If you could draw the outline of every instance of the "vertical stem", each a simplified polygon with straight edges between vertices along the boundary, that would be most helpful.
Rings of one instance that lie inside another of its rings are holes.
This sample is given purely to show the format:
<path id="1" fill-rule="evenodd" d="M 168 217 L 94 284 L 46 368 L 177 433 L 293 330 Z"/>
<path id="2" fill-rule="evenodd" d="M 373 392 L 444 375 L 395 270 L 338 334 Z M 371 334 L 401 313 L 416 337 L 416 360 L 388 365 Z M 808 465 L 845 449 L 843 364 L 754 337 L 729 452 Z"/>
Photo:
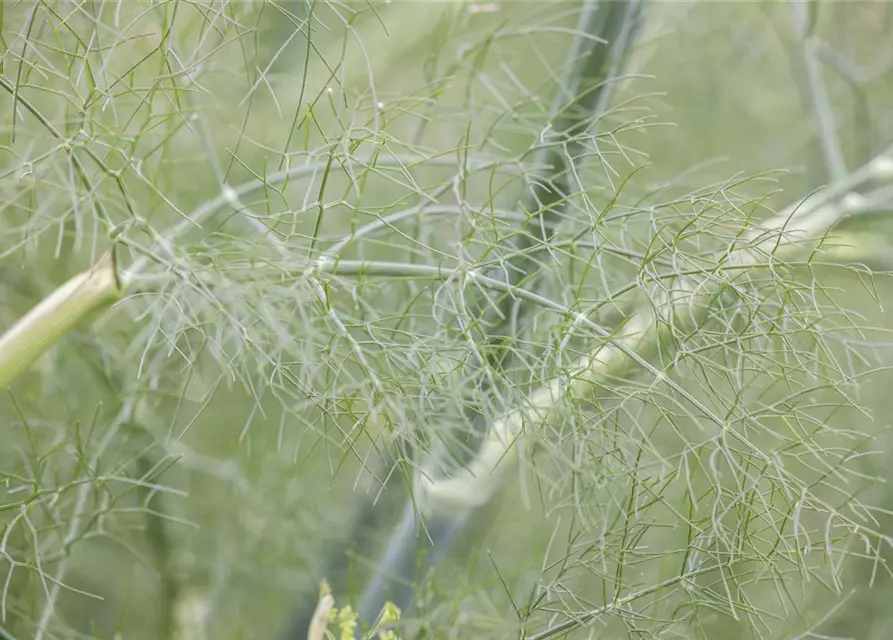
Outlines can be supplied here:
<path id="1" fill-rule="evenodd" d="M 179 585 L 172 572 L 171 556 L 172 552 L 172 543 L 164 518 L 165 505 L 161 495 L 155 490 L 145 486 L 140 489 L 145 498 L 146 518 L 146 539 L 153 556 L 155 566 L 159 574 L 159 590 L 160 612 L 157 631 L 159 638 L 173 638 L 176 631 L 175 609 L 179 594 Z M 138 458 L 138 467 L 141 478 L 148 482 L 152 480 L 152 474 L 156 471 L 157 463 L 151 459 L 147 450 Z"/>
<path id="2" fill-rule="evenodd" d="M 843 179 L 847 172 L 836 128 L 833 112 L 823 79 L 821 64 L 818 58 L 815 41 L 811 34 L 813 27 L 813 21 L 808 12 L 807 4 L 801 0 L 791 0 L 791 4 L 800 45 L 807 90 L 810 104 L 816 124 L 829 179 L 833 182 Z"/>
<path id="3" fill-rule="evenodd" d="M 66 554 L 61 561 L 54 577 L 48 600 L 45 602 L 38 620 L 37 628 L 34 636 L 35 640 L 43 640 L 49 632 L 49 627 L 62 587 L 67 577 L 70 555 L 70 548 L 84 533 L 81 527 L 86 510 L 89 496 L 94 486 L 91 482 L 84 482 L 79 487 L 74 507 L 66 534 L 62 542 L 64 550 Z M 94 469 L 105 451 L 117 437 L 123 425 L 130 419 L 133 412 L 133 400 L 128 400 L 123 405 L 103 438 L 97 447 L 89 465 Z"/>
<path id="4" fill-rule="evenodd" d="M 599 3 L 595 0 L 587 0 L 582 8 L 578 24 L 578 33 L 569 56 L 570 70 L 555 99 L 550 120 L 553 133 L 550 144 L 543 148 L 537 164 L 549 168 L 549 177 L 530 185 L 523 204 L 528 213 L 539 212 L 537 241 L 547 241 L 554 218 L 560 217 L 564 206 L 559 203 L 570 195 L 573 164 L 582 147 L 582 138 L 597 117 L 603 113 L 610 99 L 610 86 L 621 66 L 620 62 L 635 34 L 642 3 L 638 0 Z M 387 548 L 361 598 L 358 611 L 362 621 L 371 626 L 387 601 L 392 601 L 402 609 L 409 608 L 415 588 L 430 567 L 438 561 L 475 513 L 471 508 L 422 518 L 410 498 L 389 540 Z M 516 284 L 536 270 L 535 263 L 523 257 L 523 251 L 533 245 L 533 235 L 518 233 L 510 241 L 521 257 L 511 266 L 488 275 Z M 523 307 L 512 310 L 509 297 L 502 300 L 495 336 L 512 328 L 509 318 L 518 317 Z M 486 432 L 486 419 L 476 407 L 468 407 L 478 438 Z M 472 362 L 473 367 L 500 367 L 505 358 L 490 348 L 485 356 L 488 362 Z M 441 445 L 434 458 L 450 457 Z M 489 302 L 478 300 L 478 309 Z M 594 35 L 608 43 L 594 41 Z"/>
<path id="5" fill-rule="evenodd" d="M 362 596 L 357 608 L 360 619 L 371 626 L 380 614 L 386 602 L 390 601 L 403 611 L 411 605 L 418 576 L 423 574 L 440 559 L 450 543 L 463 528 L 469 514 L 452 514 L 448 517 L 434 516 L 422 521 L 412 501 L 407 501 L 401 518 L 389 541 L 388 546 Z M 412 549 L 412 553 L 407 553 L 407 549 Z"/>

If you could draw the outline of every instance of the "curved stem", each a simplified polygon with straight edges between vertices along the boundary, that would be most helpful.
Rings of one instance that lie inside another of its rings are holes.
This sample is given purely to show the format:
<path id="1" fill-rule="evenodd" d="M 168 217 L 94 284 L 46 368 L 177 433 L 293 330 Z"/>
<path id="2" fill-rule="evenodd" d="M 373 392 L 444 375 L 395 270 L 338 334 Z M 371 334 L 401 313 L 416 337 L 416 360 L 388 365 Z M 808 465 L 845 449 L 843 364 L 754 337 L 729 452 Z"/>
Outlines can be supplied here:
<path id="1" fill-rule="evenodd" d="M 619 68 L 619 61 L 631 41 L 641 4 L 638 0 L 604 3 L 591 0 L 583 4 L 573 46 L 569 55 L 570 69 L 555 100 L 550 121 L 553 143 L 544 146 L 537 164 L 548 167 L 549 176 L 544 180 L 531 183 L 522 207 L 529 217 L 538 212 L 536 237 L 541 243 L 548 239 L 553 220 L 560 217 L 568 201 L 575 157 L 580 154 L 586 132 L 604 111 L 610 98 L 609 88 Z M 448 548 L 474 513 L 472 509 L 461 506 L 457 509 L 419 514 L 413 499 L 408 499 L 400 521 L 390 536 L 387 548 L 361 598 L 359 611 L 362 621 L 371 624 L 387 600 L 394 601 L 404 609 L 411 605 L 413 591 L 426 572 Z M 521 281 L 534 273 L 537 265 L 524 254 L 534 241 L 533 234 L 517 233 L 509 241 L 516 256 L 515 264 L 474 277 L 480 284 L 509 293 L 495 309 L 499 317 L 494 324 L 505 329 L 514 317 L 515 323 L 523 307 L 515 294 Z M 502 357 L 492 349 L 496 344 L 490 343 L 485 353 L 469 362 L 472 368 L 499 367 Z M 471 435 L 480 439 L 489 429 L 477 407 L 470 407 L 468 417 L 475 426 Z M 479 307 L 473 316 L 484 315 L 484 306 L 495 307 L 485 296 L 479 296 L 471 305 Z M 434 458 L 452 457 L 443 444 L 438 443 Z M 522 298 L 542 302 L 542 297 L 528 291 Z M 424 562 L 417 562 L 419 554 L 429 555 Z M 428 472 L 433 473 L 432 464 L 427 464 Z M 514 313 L 508 309 L 516 305 Z"/>
<path id="2" fill-rule="evenodd" d="M 591 394 L 594 382 L 622 377 L 634 364 L 660 378 L 715 422 L 714 418 L 690 396 L 647 361 L 651 353 L 669 337 L 666 317 L 686 313 L 697 327 L 706 319 L 710 306 L 698 302 L 708 300 L 717 293 L 695 282 L 683 280 L 674 297 L 642 308 L 630 317 L 620 332 L 585 356 L 565 374 L 557 377 L 530 395 L 526 405 L 515 409 L 491 424 L 486 440 L 474 459 L 447 480 L 420 474 L 421 500 L 430 513 L 445 513 L 484 505 L 502 484 L 518 455 L 516 443 L 526 425 L 536 428 L 551 422 L 562 400 L 570 394 Z M 863 197 L 847 198 L 857 186 L 869 181 L 887 166 L 892 148 L 810 202 L 793 206 L 746 234 L 740 245 L 717 255 L 718 270 L 740 269 L 745 270 L 777 259 L 778 250 L 797 247 L 806 239 L 817 240 L 861 204 Z M 838 194 L 839 202 L 829 202 L 829 194 Z M 717 277 L 715 285 L 724 282 Z M 582 324 L 592 322 L 584 318 Z"/>

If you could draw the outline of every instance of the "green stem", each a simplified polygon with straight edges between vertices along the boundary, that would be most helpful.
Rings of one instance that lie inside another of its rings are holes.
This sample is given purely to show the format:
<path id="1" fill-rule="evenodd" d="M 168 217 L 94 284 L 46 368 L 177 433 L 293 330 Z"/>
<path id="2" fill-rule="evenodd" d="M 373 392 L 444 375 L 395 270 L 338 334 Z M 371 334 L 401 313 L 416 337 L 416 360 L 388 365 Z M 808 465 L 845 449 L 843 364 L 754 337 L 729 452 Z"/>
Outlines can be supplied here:
<path id="1" fill-rule="evenodd" d="M 638 0 L 628 0 L 621 2 L 589 2 L 583 7 L 578 26 L 579 35 L 569 55 L 570 69 L 553 103 L 549 123 L 551 132 L 536 159 L 535 166 L 545 167 L 549 174 L 542 179 L 530 182 L 528 192 L 522 203 L 522 211 L 531 217 L 536 233 L 517 233 L 508 242 L 517 257 L 489 274 L 492 278 L 507 277 L 509 283 L 515 284 L 537 272 L 537 262 L 525 258 L 524 253 L 536 242 L 544 242 L 548 239 L 551 229 L 566 210 L 572 190 L 570 177 L 576 173 L 575 158 L 583 152 L 587 132 L 606 111 L 622 58 L 628 48 L 637 25 L 642 3 Z M 508 328 L 511 300 L 505 300 L 497 306 L 487 305 L 502 317 L 495 324 L 494 334 L 498 336 Z M 601 41 L 593 41 L 592 35 L 597 35 Z"/>
<path id="2" fill-rule="evenodd" d="M 39 357 L 75 327 L 94 313 L 107 307 L 121 298 L 123 291 L 118 280 L 115 262 L 112 254 L 107 254 L 91 268 L 79 274 L 58 288 L 29 312 L 0 337 L 0 388 L 5 388 Z"/>
<path id="3" fill-rule="evenodd" d="M 609 99 L 608 87 L 619 67 L 618 61 L 629 45 L 641 5 L 639 0 L 603 3 L 589 0 L 582 7 L 577 32 L 569 58 L 570 69 L 555 99 L 549 124 L 553 132 L 537 159 L 539 166 L 546 166 L 550 174 L 545 180 L 532 182 L 523 203 L 524 211 L 538 229 L 536 235 L 518 232 L 508 243 L 515 257 L 503 267 L 480 275 L 469 273 L 484 287 L 511 293 L 495 305 L 484 295 L 472 301 L 471 314 L 493 328 L 484 353 L 470 360 L 469 367 L 499 369 L 504 360 L 497 347 L 499 336 L 512 327 L 509 318 L 518 316 L 510 307 L 524 300 L 550 306 L 554 303 L 532 292 L 518 296 L 519 284 L 535 272 L 536 263 L 525 254 L 535 241 L 547 242 L 555 219 L 560 217 L 568 200 L 575 159 L 582 152 L 584 136 L 596 118 L 602 114 Z M 387 548 L 361 598 L 359 612 L 364 622 L 371 623 L 375 614 L 389 599 L 405 610 L 411 603 L 414 588 L 426 571 L 449 547 L 473 513 L 462 507 L 450 512 L 426 513 L 420 522 L 415 503 L 410 499 L 390 538 Z M 468 412 L 474 426 L 470 438 L 489 440 L 487 421 L 475 406 Z M 451 456 L 445 445 L 439 442 L 434 456 L 439 464 Z M 606 332 L 585 317 L 584 322 L 603 336 Z M 423 562 L 415 561 L 420 553 L 429 557 Z M 342 261 L 335 268 L 340 270 L 349 266 Z M 434 473 L 430 462 L 424 466 L 427 472 Z M 491 376 L 485 384 L 492 387 L 494 382 Z"/>
<path id="4" fill-rule="evenodd" d="M 708 318 L 711 300 L 717 295 L 719 286 L 730 281 L 717 277 L 713 288 L 681 277 L 673 299 L 658 300 L 634 313 L 617 334 L 583 357 L 566 374 L 556 377 L 530 395 L 526 404 L 504 415 L 489 426 L 486 438 L 474 459 L 449 478 L 441 479 L 419 472 L 417 480 L 422 490 L 421 500 L 430 516 L 483 506 L 503 484 L 518 455 L 516 443 L 526 425 L 541 427 L 558 418 L 562 400 L 570 396 L 589 396 L 598 384 L 627 376 L 634 364 L 660 378 L 681 396 L 698 407 L 694 399 L 648 361 L 657 348 L 673 341 L 670 319 L 688 322 L 694 331 Z M 848 198 L 852 190 L 876 177 L 887 168 L 892 148 L 865 166 L 819 194 L 809 202 L 790 207 L 742 236 L 740 245 L 716 255 L 717 273 L 733 270 L 745 271 L 778 260 L 780 249 L 809 251 L 820 238 L 861 204 L 862 197 Z M 602 337 L 603 330 L 586 318 L 580 316 L 581 323 Z"/>
<path id="5" fill-rule="evenodd" d="M 812 33 L 814 26 L 807 5 L 799 0 L 792 0 L 791 4 L 798 33 L 801 57 L 805 79 L 805 91 L 815 122 L 828 177 L 833 181 L 842 179 L 847 173 L 832 107 L 823 78 L 822 69 L 816 49 L 816 41 Z"/>

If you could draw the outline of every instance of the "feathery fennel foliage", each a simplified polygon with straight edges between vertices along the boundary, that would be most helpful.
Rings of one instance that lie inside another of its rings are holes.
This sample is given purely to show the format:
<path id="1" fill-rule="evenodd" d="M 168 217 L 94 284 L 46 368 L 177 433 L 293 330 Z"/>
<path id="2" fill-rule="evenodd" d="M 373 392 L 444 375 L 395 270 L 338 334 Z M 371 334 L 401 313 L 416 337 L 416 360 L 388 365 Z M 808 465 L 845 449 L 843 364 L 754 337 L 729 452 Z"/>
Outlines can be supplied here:
<path id="1" fill-rule="evenodd" d="M 316 607 L 319 579 L 331 579 L 341 611 L 381 610 L 383 593 L 368 594 L 395 526 L 422 539 L 434 512 L 467 524 L 431 572 L 411 571 L 412 604 L 400 616 L 399 637 L 801 638 L 811 634 L 884 638 L 890 533 L 888 399 L 888 238 L 893 172 L 888 5 L 699 4 L 564 2 L 38 2 L 2 3 L 0 223 L 3 331 L 111 250 L 121 299 L 89 324 L 62 317 L 56 347 L 25 345 L 36 360 L 9 383 L 0 458 L 0 633 L 3 637 L 274 638 L 297 609 Z M 610 49 L 627 35 L 621 57 L 582 80 L 574 50 Z M 639 4 L 634 31 L 589 29 L 583 15 L 602 16 Z M 587 108 L 576 126 L 566 126 L 561 105 Z M 346 559 L 335 577 L 328 556 Z"/>

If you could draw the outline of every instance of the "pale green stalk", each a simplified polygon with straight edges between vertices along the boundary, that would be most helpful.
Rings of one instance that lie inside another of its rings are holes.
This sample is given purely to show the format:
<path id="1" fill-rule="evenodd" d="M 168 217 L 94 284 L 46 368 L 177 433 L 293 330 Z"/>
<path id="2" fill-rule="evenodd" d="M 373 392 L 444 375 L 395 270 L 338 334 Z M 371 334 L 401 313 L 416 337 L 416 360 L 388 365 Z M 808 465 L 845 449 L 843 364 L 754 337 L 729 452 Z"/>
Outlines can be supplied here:
<path id="1" fill-rule="evenodd" d="M 833 181 L 842 179 L 847 172 L 830 101 L 823 78 L 821 63 L 818 56 L 816 39 L 812 34 L 814 26 L 807 4 L 799 0 L 792 0 L 791 4 L 797 29 L 806 84 L 811 109 L 814 117 L 829 178 Z"/>
<path id="2" fill-rule="evenodd" d="M 325 583 L 321 590 L 320 598 L 313 613 L 307 634 L 307 640 L 325 640 L 326 637 L 330 614 L 334 606 L 334 599 L 327 585 Z"/>
<path id="3" fill-rule="evenodd" d="M 108 254 L 89 269 L 79 274 L 58 288 L 23 317 L 0 337 L 0 388 L 5 388 L 22 373 L 25 369 L 76 326 L 93 314 L 109 306 L 121 298 L 123 292 L 118 279 L 113 254 Z"/>
<path id="4" fill-rule="evenodd" d="M 536 164 L 545 168 L 546 175 L 530 184 L 522 204 L 523 213 L 531 217 L 531 229 L 514 235 L 505 243 L 515 256 L 499 268 L 482 271 L 467 271 L 462 274 L 462 283 L 512 294 L 495 303 L 476 289 L 470 305 L 472 319 L 483 324 L 488 334 L 482 346 L 468 362 L 468 369 L 484 368 L 483 392 L 488 395 L 498 394 L 497 384 L 492 372 L 505 366 L 507 357 L 498 344 L 507 334 L 519 337 L 518 319 L 522 311 L 532 302 L 554 308 L 550 301 L 534 292 L 519 289 L 522 280 L 535 275 L 538 265 L 525 254 L 536 244 L 548 242 L 571 194 L 583 188 L 577 183 L 575 164 L 584 153 L 583 139 L 590 139 L 594 121 L 604 114 L 610 98 L 611 83 L 616 81 L 622 60 L 633 39 L 642 3 L 638 0 L 616 3 L 605 3 L 592 0 L 582 5 L 574 41 L 568 56 L 569 69 L 554 100 L 542 149 Z M 414 500 L 409 498 L 372 577 L 363 592 L 358 608 L 361 619 L 369 623 L 388 599 L 405 608 L 411 604 L 414 585 L 448 548 L 471 516 L 468 510 L 434 514 L 420 522 Z M 423 464 L 425 478 L 451 463 L 464 463 L 463 456 L 455 456 L 446 441 L 463 436 L 462 429 L 445 427 L 454 434 L 435 443 L 435 450 Z M 479 407 L 472 406 L 467 409 L 468 421 L 473 424 L 471 450 L 482 440 L 486 447 L 488 429 Z M 420 554 L 428 556 L 422 563 L 417 560 Z"/>
<path id="5" fill-rule="evenodd" d="M 596 382 L 624 376 L 636 362 L 628 356 L 635 353 L 638 361 L 646 358 L 669 336 L 669 324 L 660 316 L 681 317 L 683 313 L 698 326 L 703 321 L 709 308 L 708 300 L 717 293 L 714 287 L 685 288 L 688 283 L 682 280 L 673 300 L 642 308 L 630 317 L 618 335 L 579 360 L 566 374 L 556 377 L 530 395 L 526 406 L 515 409 L 492 423 L 485 440 L 474 459 L 449 478 L 439 479 L 421 472 L 416 479 L 420 499 L 429 515 L 474 508 L 485 504 L 504 483 L 518 458 L 517 442 L 525 428 L 540 428 L 560 416 L 561 401 L 569 395 L 590 396 Z M 843 218 L 859 210 L 866 198 L 853 191 L 872 180 L 889 180 L 893 146 L 871 162 L 844 179 L 818 194 L 809 202 L 792 206 L 744 236 L 740 245 L 717 255 L 718 269 L 747 269 L 777 258 L 779 249 L 792 249 L 808 241 L 817 241 Z"/>

